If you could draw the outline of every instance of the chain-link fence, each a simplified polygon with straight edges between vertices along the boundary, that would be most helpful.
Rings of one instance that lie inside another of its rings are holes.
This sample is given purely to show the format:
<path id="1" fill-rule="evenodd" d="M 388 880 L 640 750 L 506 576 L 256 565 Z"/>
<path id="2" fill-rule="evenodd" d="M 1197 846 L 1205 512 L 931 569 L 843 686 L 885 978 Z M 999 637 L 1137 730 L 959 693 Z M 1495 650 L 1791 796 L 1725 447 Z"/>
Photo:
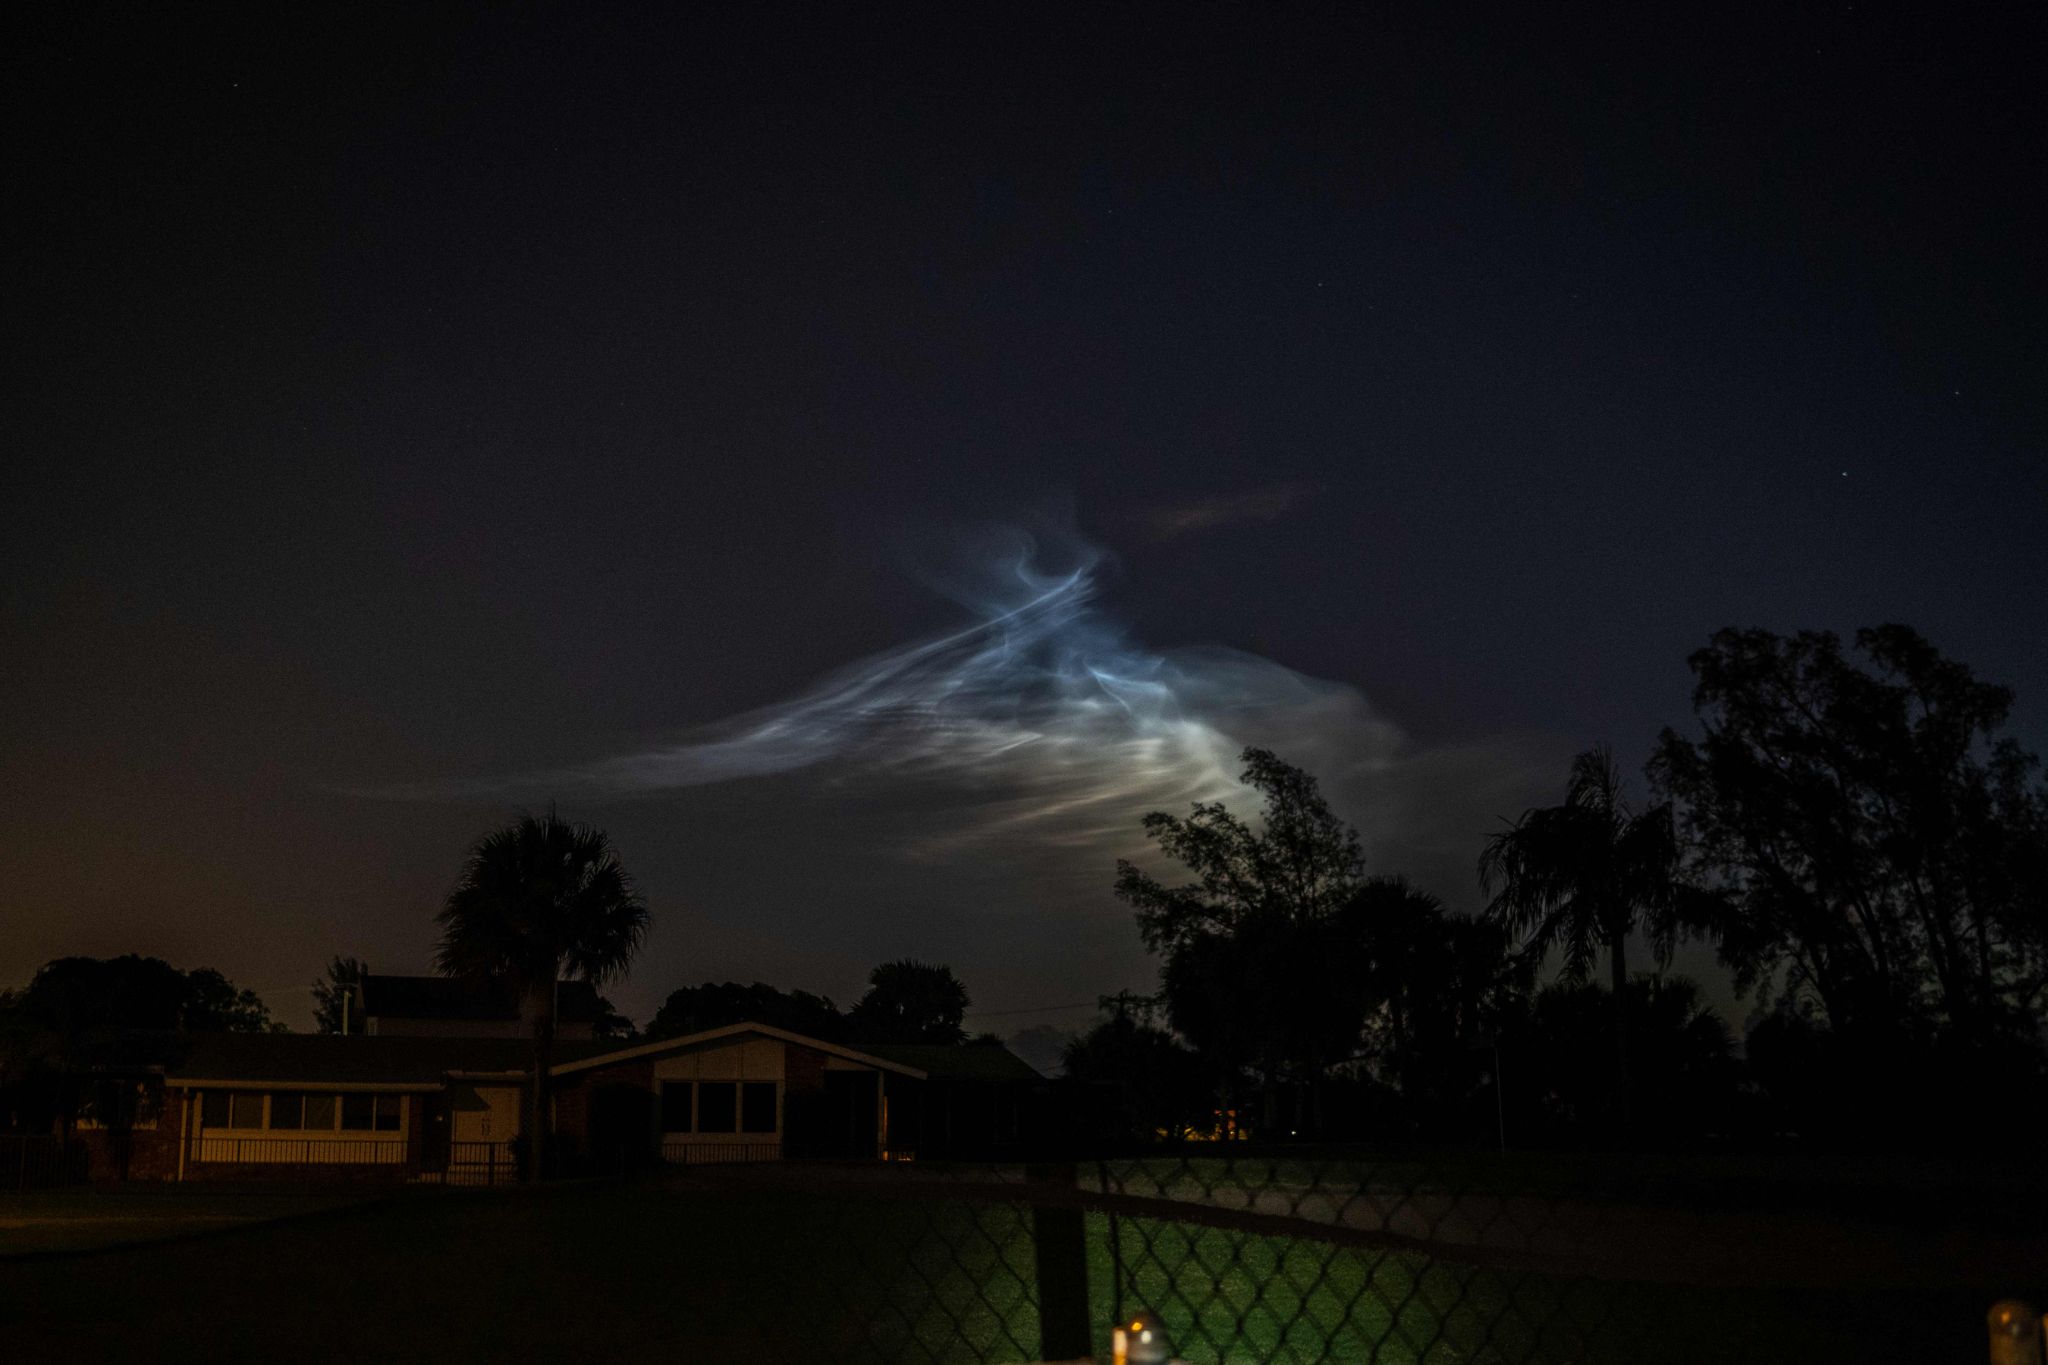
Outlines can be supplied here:
<path id="1" fill-rule="evenodd" d="M 1967 1210 L 1968 1234 L 1934 1220 L 1919 1197 L 1774 1189 L 1765 1183 L 1584 1166 L 1223 1150 L 1026 1166 L 845 1166 L 797 1164 L 697 1170 L 668 1177 L 698 1199 L 733 1201 L 735 1225 L 802 1226 L 802 1236 L 747 1266 L 746 1292 L 782 1306 L 744 1335 L 756 1359 L 965 1363 L 1111 1358 L 1113 1327 L 1142 1313 L 1179 1359 L 1199 1365 L 1245 1362 L 1592 1362 L 1916 1360 L 1966 1351 L 1984 1306 L 2041 1247 L 2025 1211 Z"/>

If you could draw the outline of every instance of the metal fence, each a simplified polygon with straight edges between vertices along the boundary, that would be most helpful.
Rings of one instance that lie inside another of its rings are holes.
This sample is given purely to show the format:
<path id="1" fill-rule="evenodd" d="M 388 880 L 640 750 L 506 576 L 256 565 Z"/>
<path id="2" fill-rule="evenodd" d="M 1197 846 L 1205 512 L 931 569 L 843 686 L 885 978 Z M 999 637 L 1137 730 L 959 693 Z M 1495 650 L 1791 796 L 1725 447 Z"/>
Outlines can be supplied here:
<path id="1" fill-rule="evenodd" d="M 694 1138 L 680 1139 L 671 1137 L 662 1140 L 661 1155 L 664 1163 L 675 1165 L 709 1165 L 780 1161 L 783 1155 L 782 1145 L 776 1141 L 747 1141 L 709 1142 Z"/>
<path id="2" fill-rule="evenodd" d="M 738 1223 L 799 1219 L 805 1239 L 749 1264 L 748 1274 L 787 1280 L 770 1298 L 787 1306 L 755 1334 L 750 1359 L 917 1362 L 939 1365 L 1112 1358 L 1114 1330 L 1142 1317 L 1182 1362 L 1341 1362 L 1631 1365 L 1697 1361 L 1866 1362 L 1934 1358 L 1968 1342 L 2002 1270 L 1995 1237 L 1973 1248 L 1909 1210 L 1866 1209 L 1756 1195 L 1761 1186 L 1508 1166 L 1473 1160 L 1376 1159 L 1355 1155 L 1248 1154 L 1225 1149 L 1033 1166 L 764 1165 L 675 1171 L 668 1178 L 696 1197 L 745 1200 Z"/>
<path id="3" fill-rule="evenodd" d="M 408 1160 L 407 1145 L 402 1139 L 363 1138 L 245 1137 L 221 1137 L 203 1133 L 190 1139 L 189 1157 L 193 1162 L 251 1165 L 402 1165 Z"/>
<path id="4" fill-rule="evenodd" d="M 82 1183 L 87 1177 L 87 1154 L 82 1144 L 47 1135 L 0 1134 L 0 1190 L 23 1190 L 51 1188 Z"/>
<path id="5" fill-rule="evenodd" d="M 429 1172 L 426 1178 L 454 1187 L 485 1188 L 517 1184 L 521 1176 L 518 1145 L 510 1141 L 458 1141 L 450 1142 L 447 1162 L 439 1172 Z"/>

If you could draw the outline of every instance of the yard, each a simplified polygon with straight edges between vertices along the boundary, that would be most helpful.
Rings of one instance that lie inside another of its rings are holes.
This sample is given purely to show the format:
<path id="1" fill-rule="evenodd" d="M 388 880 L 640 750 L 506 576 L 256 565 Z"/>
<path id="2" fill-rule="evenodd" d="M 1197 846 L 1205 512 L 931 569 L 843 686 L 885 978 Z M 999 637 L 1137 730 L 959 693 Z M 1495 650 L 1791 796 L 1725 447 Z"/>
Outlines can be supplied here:
<path id="1" fill-rule="evenodd" d="M 1031 1210 L 1018 1204 L 868 1198 L 675 1178 L 527 1192 L 418 1192 L 351 1206 L 328 1197 L 83 1191 L 0 1200 L 0 1334 L 17 1358 L 231 1361 L 488 1361 L 621 1359 L 983 1362 L 1033 1360 L 1038 1344 Z M 1138 1287 L 1191 1359 L 1260 1362 L 1277 1359 L 1404 1362 L 1617 1360 L 1876 1361 L 1956 1357 L 1977 1348 L 1985 1297 L 1974 1290 L 1906 1293 L 1659 1289 L 1472 1270 L 1408 1256 L 1126 1218 L 1119 1235 Z M 1089 1215 L 1090 1300 L 1105 1331 L 1111 1299 L 1108 1220 Z"/>

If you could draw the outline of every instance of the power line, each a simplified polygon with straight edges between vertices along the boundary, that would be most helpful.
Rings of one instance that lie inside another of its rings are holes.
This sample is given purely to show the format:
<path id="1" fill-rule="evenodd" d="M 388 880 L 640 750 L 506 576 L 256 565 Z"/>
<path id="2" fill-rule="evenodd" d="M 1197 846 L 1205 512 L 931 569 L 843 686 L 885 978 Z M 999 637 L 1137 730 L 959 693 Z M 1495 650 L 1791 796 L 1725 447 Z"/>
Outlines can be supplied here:
<path id="1" fill-rule="evenodd" d="M 968 1010 L 965 1017 L 990 1017 L 1059 1012 L 1082 1008 L 1097 1008 L 1099 1004 L 1097 999 L 1067 1004 L 1000 1010 Z"/>

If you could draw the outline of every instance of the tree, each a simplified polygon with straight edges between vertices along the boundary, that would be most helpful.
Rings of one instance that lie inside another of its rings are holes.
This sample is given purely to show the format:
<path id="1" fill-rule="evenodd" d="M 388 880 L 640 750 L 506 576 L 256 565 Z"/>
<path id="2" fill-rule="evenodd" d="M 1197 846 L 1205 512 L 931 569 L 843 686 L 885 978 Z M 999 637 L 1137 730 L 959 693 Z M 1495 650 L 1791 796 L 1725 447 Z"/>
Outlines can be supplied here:
<path id="1" fill-rule="evenodd" d="M 350 996 L 368 970 L 366 964 L 354 957 L 337 955 L 331 959 L 323 975 L 313 983 L 316 1031 L 329 1034 L 342 1033 L 351 1022 Z"/>
<path id="2" fill-rule="evenodd" d="M 1168 888 L 1124 859 L 1117 862 L 1116 894 L 1134 907 L 1148 948 L 1169 953 L 1193 938 L 1230 931 L 1265 917 L 1304 921 L 1328 917 L 1348 899 L 1361 880 L 1363 860 L 1356 833 L 1335 816 L 1321 796 L 1315 778 L 1265 749 L 1245 748 L 1240 781 L 1261 794 L 1262 829 L 1255 831 L 1220 802 L 1196 803 L 1186 819 L 1155 811 L 1143 817 L 1144 832 L 1160 849 L 1194 874 L 1194 881 Z"/>
<path id="3" fill-rule="evenodd" d="M 746 986 L 731 981 L 681 988 L 671 992 L 651 1021 L 646 1035 L 649 1040 L 667 1039 L 742 1022 L 763 1023 L 827 1041 L 843 1040 L 847 1021 L 830 999 L 799 990 L 785 992 L 759 981 Z"/>
<path id="4" fill-rule="evenodd" d="M 2048 991 L 2048 799 L 2037 757 L 1997 734 L 2010 714 L 2013 692 L 1981 681 L 1905 626 L 1859 630 L 1853 658 L 1834 633 L 1723 630 L 1691 658 L 1700 738 L 1664 731 L 1652 764 L 1653 778 L 1680 806 L 1691 874 L 1722 893 L 1715 924 L 1723 956 L 1745 989 L 1759 981 L 1815 1008 L 1840 1040 L 1874 1056 L 1940 1044 L 1979 1054 L 2035 1052 Z"/>
<path id="5" fill-rule="evenodd" d="M 1087 1093 L 1099 1093 L 1109 1100 L 1108 1111 L 1096 1121 L 1096 1136 L 1141 1142 L 1209 1135 L 1216 1127 L 1213 1090 L 1200 1059 L 1155 1022 L 1156 1001 L 1124 993 L 1100 999 L 1103 1017 L 1081 1037 L 1070 1042 L 1064 1050 L 1064 1077 Z"/>
<path id="6" fill-rule="evenodd" d="M 599 1013 L 592 1023 L 592 1034 L 595 1038 L 627 1043 L 640 1041 L 640 1034 L 637 1027 L 629 1017 L 623 1015 L 607 997 L 599 996 L 597 1001 Z"/>
<path id="7" fill-rule="evenodd" d="M 186 974 L 186 998 L 184 1004 L 184 1028 L 194 1032 L 287 1032 L 284 1025 L 271 1020 L 266 1004 L 253 990 L 237 987 L 222 974 L 212 968 L 196 968 Z"/>
<path id="8" fill-rule="evenodd" d="M 1264 749 L 1246 748 L 1240 780 L 1261 794 L 1261 819 L 1256 830 L 1219 802 L 1197 803 L 1186 818 L 1156 811 L 1143 817 L 1147 837 L 1192 873 L 1192 880 L 1171 887 L 1120 859 L 1115 890 L 1134 909 L 1147 946 L 1165 955 L 1162 983 L 1172 1027 L 1229 1076 L 1258 1075 L 1269 1100 L 1262 1122 L 1278 1123 L 1277 1086 L 1287 1076 L 1308 1086 L 1311 1114 L 1303 1122 L 1316 1127 L 1320 1081 L 1329 1066 L 1355 1051 L 1369 1000 L 1364 989 L 1363 924 L 1350 907 L 1363 875 L 1358 835 L 1329 809 L 1311 775 Z"/>
<path id="9" fill-rule="evenodd" d="M 79 1077 L 120 1060 L 126 1040 L 138 1034 L 282 1031 L 270 1018 L 261 998 L 209 967 L 183 972 L 158 959 L 131 954 L 109 959 L 70 957 L 46 962 L 28 986 L 0 1001 L 0 1080 L 30 1085 L 40 1097 L 36 1104 L 68 1130 L 80 1102 Z"/>
<path id="10" fill-rule="evenodd" d="M 1624 800 L 1621 780 L 1610 750 L 1600 745 L 1575 757 L 1563 805 L 1527 810 L 1511 827 L 1491 837 L 1479 861 L 1480 884 L 1492 898 L 1487 915 L 1524 940 L 1526 951 L 1540 959 L 1555 947 L 1563 953 L 1563 979 L 1569 983 L 1585 982 L 1602 947 L 1610 958 L 1618 1129 L 1624 1142 L 1629 1137 L 1629 1046 L 1626 944 L 1631 932 L 1647 930 L 1660 965 L 1667 963 L 1680 925 L 1677 846 L 1670 806 L 1662 803 L 1637 813 Z"/>
<path id="11" fill-rule="evenodd" d="M 533 1065 L 527 1100 L 528 1180 L 537 1180 L 542 1170 L 546 1081 L 554 1034 L 558 982 L 581 978 L 599 986 L 624 975 L 644 938 L 650 917 L 605 833 L 589 826 L 562 821 L 551 809 L 545 817 L 527 816 L 482 838 L 472 849 L 460 879 L 437 918 L 443 931 L 436 962 L 443 974 L 508 981 L 521 998 L 533 1032 Z"/>
<path id="12" fill-rule="evenodd" d="M 159 959 L 131 954 L 109 959 L 74 957 L 55 959 L 44 965 L 19 997 L 20 1008 L 40 1027 L 73 1037 L 108 1036 L 123 1031 L 238 1032 L 280 1031 L 256 992 L 236 986 L 218 970 L 204 967 L 182 972 Z"/>
<path id="13" fill-rule="evenodd" d="M 1637 1061 L 1630 1099 L 1637 1141 L 1657 1146 L 1685 1146 L 1728 1131 L 1736 1119 L 1738 1074 L 1727 1024 L 1708 1007 L 1696 984 L 1683 976 L 1642 974 L 1629 979 L 1627 1010 L 1631 1056 Z M 1519 1128 L 1555 1142 L 1580 1142 L 1595 1134 L 1615 1107 L 1618 1075 L 1595 1059 L 1617 1013 L 1607 988 L 1591 982 L 1557 982 L 1538 993 L 1527 1021 L 1505 1044 Z"/>
<path id="14" fill-rule="evenodd" d="M 1525 1018 L 1538 964 L 1529 955 L 1515 952 L 1509 932 L 1494 921 L 1451 914 L 1438 898 L 1395 878 L 1371 878 L 1358 891 L 1355 910 L 1366 927 L 1370 995 L 1377 1004 L 1365 1030 L 1377 1076 L 1398 1093 L 1409 1124 L 1441 1134 L 1468 1133 L 1483 1108 L 1486 1126 L 1492 1127 L 1497 1099 L 1491 1094 L 1498 1041 Z"/>
<path id="15" fill-rule="evenodd" d="M 967 991 L 947 967 L 906 959 L 879 965 L 870 973 L 870 988 L 847 1016 L 852 1035 L 861 1041 L 952 1044 L 965 1040 L 964 1015 L 971 1002 Z"/>

